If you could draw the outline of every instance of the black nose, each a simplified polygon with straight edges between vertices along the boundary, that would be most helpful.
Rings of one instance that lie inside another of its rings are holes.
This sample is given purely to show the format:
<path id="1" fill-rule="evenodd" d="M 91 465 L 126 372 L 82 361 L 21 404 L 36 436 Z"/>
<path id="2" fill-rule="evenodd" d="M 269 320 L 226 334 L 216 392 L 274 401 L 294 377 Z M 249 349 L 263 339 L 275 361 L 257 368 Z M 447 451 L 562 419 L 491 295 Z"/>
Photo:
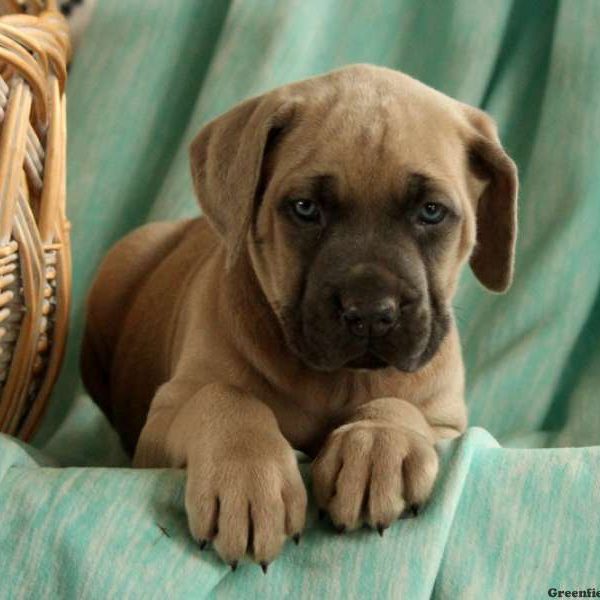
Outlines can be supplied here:
<path id="1" fill-rule="evenodd" d="M 397 321 L 398 315 L 398 309 L 397 302 L 391 297 L 385 297 L 368 303 L 348 302 L 342 304 L 342 316 L 350 332 L 357 337 L 381 337 L 387 334 Z"/>

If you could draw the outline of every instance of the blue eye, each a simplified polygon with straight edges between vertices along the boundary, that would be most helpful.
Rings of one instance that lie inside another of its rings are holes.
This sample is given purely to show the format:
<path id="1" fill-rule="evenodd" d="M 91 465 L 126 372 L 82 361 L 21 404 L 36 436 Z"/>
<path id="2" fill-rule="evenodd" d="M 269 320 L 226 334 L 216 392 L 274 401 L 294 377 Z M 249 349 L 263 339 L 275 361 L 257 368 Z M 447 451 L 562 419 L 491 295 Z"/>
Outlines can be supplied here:
<path id="1" fill-rule="evenodd" d="M 441 204 L 432 202 L 428 202 L 421 207 L 418 214 L 419 221 L 423 224 L 428 225 L 435 225 L 441 223 L 447 215 L 448 210 Z"/>
<path id="2" fill-rule="evenodd" d="M 320 209 L 316 202 L 309 200 L 302 200 L 293 200 L 292 208 L 296 217 L 303 221 L 313 223 L 320 220 Z"/>

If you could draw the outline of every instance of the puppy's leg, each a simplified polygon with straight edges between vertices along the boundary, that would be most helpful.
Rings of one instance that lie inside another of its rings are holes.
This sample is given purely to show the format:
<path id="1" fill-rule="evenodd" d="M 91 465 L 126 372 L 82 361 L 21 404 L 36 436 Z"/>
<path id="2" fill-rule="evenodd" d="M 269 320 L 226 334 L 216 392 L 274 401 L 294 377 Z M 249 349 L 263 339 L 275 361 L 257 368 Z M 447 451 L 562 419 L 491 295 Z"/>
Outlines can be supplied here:
<path id="1" fill-rule="evenodd" d="M 81 351 L 81 371 L 84 385 L 94 400 L 112 421 L 109 385 L 112 359 L 128 309 L 132 304 L 144 281 L 154 270 L 180 240 L 190 221 L 178 221 L 147 224 L 134 230 L 113 246 L 103 260 L 88 294 L 85 331 Z"/>
<path id="2" fill-rule="evenodd" d="M 304 526 L 306 507 L 306 494 L 293 450 L 282 434 L 270 408 L 249 394 L 227 385 L 210 384 L 192 393 L 193 385 L 183 382 L 170 382 L 160 389 L 136 449 L 134 465 L 144 467 L 163 466 L 184 467 L 188 470 L 185 502 L 191 534 L 203 547 L 210 539 L 221 558 L 233 565 L 248 552 L 257 562 L 266 565 L 278 554 L 287 536 L 298 536 Z M 175 397 L 183 393 L 189 400 L 174 408 Z"/>
<path id="3" fill-rule="evenodd" d="M 438 469 L 438 457 L 433 443 L 441 436 L 427 421 L 419 409 L 409 402 L 396 398 L 380 398 L 362 405 L 356 409 L 329 435 L 312 467 L 315 497 L 318 505 L 329 513 L 334 524 L 340 531 L 355 529 L 364 522 L 381 532 L 406 511 L 416 514 L 419 506 L 427 500 L 433 487 Z"/>

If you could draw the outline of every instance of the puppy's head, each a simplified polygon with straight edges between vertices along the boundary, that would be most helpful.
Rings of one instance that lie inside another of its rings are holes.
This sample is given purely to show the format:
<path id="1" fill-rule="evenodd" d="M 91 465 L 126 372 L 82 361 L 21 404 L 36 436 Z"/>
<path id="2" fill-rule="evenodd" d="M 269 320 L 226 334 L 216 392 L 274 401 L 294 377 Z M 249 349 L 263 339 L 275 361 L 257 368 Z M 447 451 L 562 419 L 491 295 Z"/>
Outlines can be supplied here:
<path id="1" fill-rule="evenodd" d="M 227 245 L 230 263 L 247 251 L 261 287 L 280 323 L 289 349 L 313 369 L 328 371 L 344 368 L 379 368 L 389 366 L 409 372 L 420 368 L 435 354 L 450 325 L 450 303 L 461 267 L 468 259 L 475 274 L 484 286 L 498 293 L 508 288 L 512 275 L 516 228 L 517 172 L 514 164 L 501 148 L 493 122 L 481 111 L 460 103 L 403 74 L 385 68 L 357 65 L 278 89 L 245 102 L 207 125 L 193 142 L 191 152 L 193 179 L 202 208 Z"/>

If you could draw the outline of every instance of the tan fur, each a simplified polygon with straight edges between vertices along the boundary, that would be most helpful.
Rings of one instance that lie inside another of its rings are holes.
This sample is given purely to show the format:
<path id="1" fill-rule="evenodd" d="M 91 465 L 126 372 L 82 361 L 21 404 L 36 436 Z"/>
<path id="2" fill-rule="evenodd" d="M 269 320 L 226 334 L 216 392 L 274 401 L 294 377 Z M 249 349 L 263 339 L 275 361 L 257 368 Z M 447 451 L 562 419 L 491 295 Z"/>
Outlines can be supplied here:
<path id="1" fill-rule="evenodd" d="M 279 89 L 244 103 L 205 127 L 192 146 L 191 159 L 196 189 L 208 219 L 145 226 L 126 237 L 107 256 L 90 294 L 83 358 L 85 384 L 116 426 L 137 467 L 187 467 L 186 509 L 192 534 L 198 540 L 211 540 L 224 560 L 235 562 L 249 550 L 258 562 L 270 562 L 280 550 L 285 538 L 301 532 L 307 500 L 292 448 L 315 455 L 313 470 L 315 499 L 339 528 L 352 529 L 364 523 L 380 528 L 389 526 L 408 506 L 423 503 L 431 492 L 438 468 L 435 441 L 460 434 L 466 426 L 463 367 L 457 330 L 454 325 L 431 361 L 415 374 L 393 370 L 318 372 L 308 368 L 288 350 L 276 315 L 298 286 L 298 263 L 278 221 L 275 200 L 286 190 L 301 185 L 308 174 L 334 172 L 356 202 L 365 202 L 373 188 L 393 194 L 410 168 L 427 173 L 443 186 L 465 216 L 458 236 L 445 251 L 436 271 L 448 299 L 453 295 L 461 266 L 469 259 L 481 282 L 499 292 L 510 284 L 515 231 L 516 169 L 499 145 L 493 123 L 483 113 L 459 103 L 396 71 L 368 66 L 355 66 Z M 257 222 L 253 224 L 255 191 L 265 175 L 270 181 Z M 280 127 L 287 142 L 262 161 L 270 134 Z M 475 171 L 465 157 L 471 144 L 479 155 Z M 379 210 L 376 198 L 368 210 Z"/>

